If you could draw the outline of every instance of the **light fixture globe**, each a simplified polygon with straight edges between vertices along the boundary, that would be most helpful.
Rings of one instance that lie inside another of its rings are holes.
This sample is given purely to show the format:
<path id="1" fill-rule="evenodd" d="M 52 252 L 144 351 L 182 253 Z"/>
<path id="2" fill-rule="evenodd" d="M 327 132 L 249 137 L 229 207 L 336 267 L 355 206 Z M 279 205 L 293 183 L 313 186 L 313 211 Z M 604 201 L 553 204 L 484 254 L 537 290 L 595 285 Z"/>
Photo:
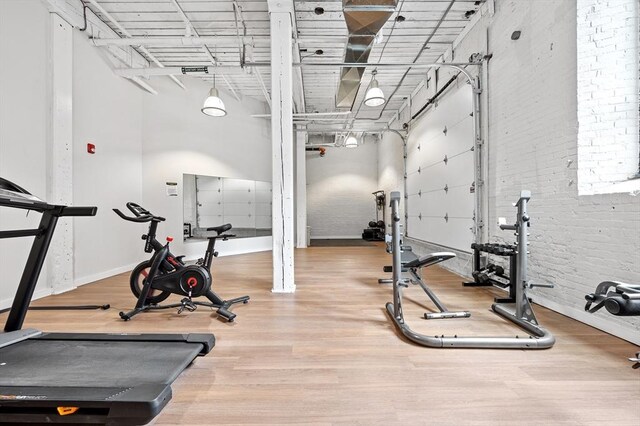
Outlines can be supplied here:
<path id="1" fill-rule="evenodd" d="M 355 148 L 358 146 L 358 142 L 355 136 L 351 135 L 352 136 L 347 137 L 345 141 L 345 145 L 343 145 L 347 148 Z"/>
<path id="2" fill-rule="evenodd" d="M 200 110 L 205 114 L 209 116 L 220 117 L 224 116 L 227 114 L 225 106 L 223 102 L 219 96 L 217 88 L 212 88 L 209 93 L 209 95 L 204 102 L 203 108 Z"/>
<path id="3" fill-rule="evenodd" d="M 382 90 L 378 87 L 378 83 L 374 75 L 369 88 L 366 93 L 364 102 L 366 106 L 371 107 L 375 107 L 383 105 L 386 101 Z"/>

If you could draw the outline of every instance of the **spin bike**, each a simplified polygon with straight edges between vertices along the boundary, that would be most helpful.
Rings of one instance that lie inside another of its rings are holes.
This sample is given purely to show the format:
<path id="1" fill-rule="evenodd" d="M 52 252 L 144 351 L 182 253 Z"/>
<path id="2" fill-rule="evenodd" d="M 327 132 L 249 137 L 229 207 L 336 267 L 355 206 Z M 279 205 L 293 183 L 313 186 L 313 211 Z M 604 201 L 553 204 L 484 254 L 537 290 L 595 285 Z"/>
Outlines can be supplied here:
<path id="1" fill-rule="evenodd" d="M 125 205 L 135 216 L 127 216 L 117 209 L 112 210 L 124 220 L 139 223 L 149 223 L 148 232 L 141 237 L 145 242 L 144 252 L 154 253 L 151 259 L 142 262 L 134 268 L 130 276 L 130 287 L 132 292 L 138 299 L 135 308 L 127 313 L 120 312 L 120 317 L 126 321 L 141 312 L 152 310 L 178 308 L 178 314 L 186 310 L 192 312 L 196 310 L 198 305 L 217 309 L 217 314 L 224 318 L 229 322 L 233 322 L 236 315 L 228 309 L 233 305 L 239 303 L 247 304 L 249 300 L 249 295 L 226 300 L 221 299 L 211 288 L 212 278 L 210 270 L 213 258 L 218 256 L 215 247 L 216 240 L 220 239 L 224 241 L 235 236 L 231 234 L 223 234 L 232 228 L 231 223 L 206 229 L 208 231 L 217 232 L 215 236 L 208 237 L 209 242 L 204 258 L 199 259 L 195 265 L 187 265 L 183 260 L 184 256 L 174 256 L 169 249 L 169 244 L 174 238 L 168 237 L 165 246 L 156 239 L 157 225 L 166 219 L 162 217 L 153 215 L 147 210 L 135 203 L 130 202 Z M 163 305 L 158 305 L 172 294 L 186 296 L 178 303 Z M 194 301 L 193 298 L 204 296 L 209 302 Z"/>

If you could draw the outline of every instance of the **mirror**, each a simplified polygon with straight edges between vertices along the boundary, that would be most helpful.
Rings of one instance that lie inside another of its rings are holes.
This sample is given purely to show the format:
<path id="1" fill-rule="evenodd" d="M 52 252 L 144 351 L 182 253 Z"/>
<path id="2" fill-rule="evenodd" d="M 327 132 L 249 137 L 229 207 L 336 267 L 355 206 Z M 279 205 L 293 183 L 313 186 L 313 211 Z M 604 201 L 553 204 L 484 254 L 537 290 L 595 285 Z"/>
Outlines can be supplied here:
<path id="1" fill-rule="evenodd" d="M 184 230 L 183 236 L 185 241 L 206 239 L 210 235 L 215 235 L 215 232 L 206 231 L 207 228 L 229 223 L 234 227 L 229 233 L 241 238 L 264 236 L 270 236 L 272 223 L 271 214 L 272 187 L 270 182 L 257 181 L 224 177 L 183 174 Z"/>

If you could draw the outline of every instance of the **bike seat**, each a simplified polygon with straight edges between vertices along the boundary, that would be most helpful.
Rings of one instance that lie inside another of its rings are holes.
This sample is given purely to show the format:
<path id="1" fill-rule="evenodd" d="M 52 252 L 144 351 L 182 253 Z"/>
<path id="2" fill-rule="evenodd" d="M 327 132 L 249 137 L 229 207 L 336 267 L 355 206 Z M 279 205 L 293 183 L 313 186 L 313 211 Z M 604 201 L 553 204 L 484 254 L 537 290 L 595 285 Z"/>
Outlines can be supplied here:
<path id="1" fill-rule="evenodd" d="M 230 224 L 225 224 L 223 225 L 222 225 L 215 227 L 206 228 L 206 231 L 214 231 L 219 235 L 228 230 L 232 229 L 232 225 Z"/>

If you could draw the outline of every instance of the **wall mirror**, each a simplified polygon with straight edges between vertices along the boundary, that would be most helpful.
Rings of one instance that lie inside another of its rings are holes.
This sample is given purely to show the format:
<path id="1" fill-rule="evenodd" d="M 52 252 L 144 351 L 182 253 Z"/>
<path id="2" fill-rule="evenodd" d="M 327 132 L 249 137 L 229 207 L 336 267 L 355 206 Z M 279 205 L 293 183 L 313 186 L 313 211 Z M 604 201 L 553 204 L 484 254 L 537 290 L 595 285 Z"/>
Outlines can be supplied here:
<path id="1" fill-rule="evenodd" d="M 233 224 L 233 229 L 229 233 L 234 234 L 239 238 L 270 236 L 272 224 L 271 214 L 272 186 L 270 182 L 257 181 L 224 177 L 183 174 L 184 228 L 184 241 L 201 240 L 216 234 L 205 229 L 228 223 Z"/>

